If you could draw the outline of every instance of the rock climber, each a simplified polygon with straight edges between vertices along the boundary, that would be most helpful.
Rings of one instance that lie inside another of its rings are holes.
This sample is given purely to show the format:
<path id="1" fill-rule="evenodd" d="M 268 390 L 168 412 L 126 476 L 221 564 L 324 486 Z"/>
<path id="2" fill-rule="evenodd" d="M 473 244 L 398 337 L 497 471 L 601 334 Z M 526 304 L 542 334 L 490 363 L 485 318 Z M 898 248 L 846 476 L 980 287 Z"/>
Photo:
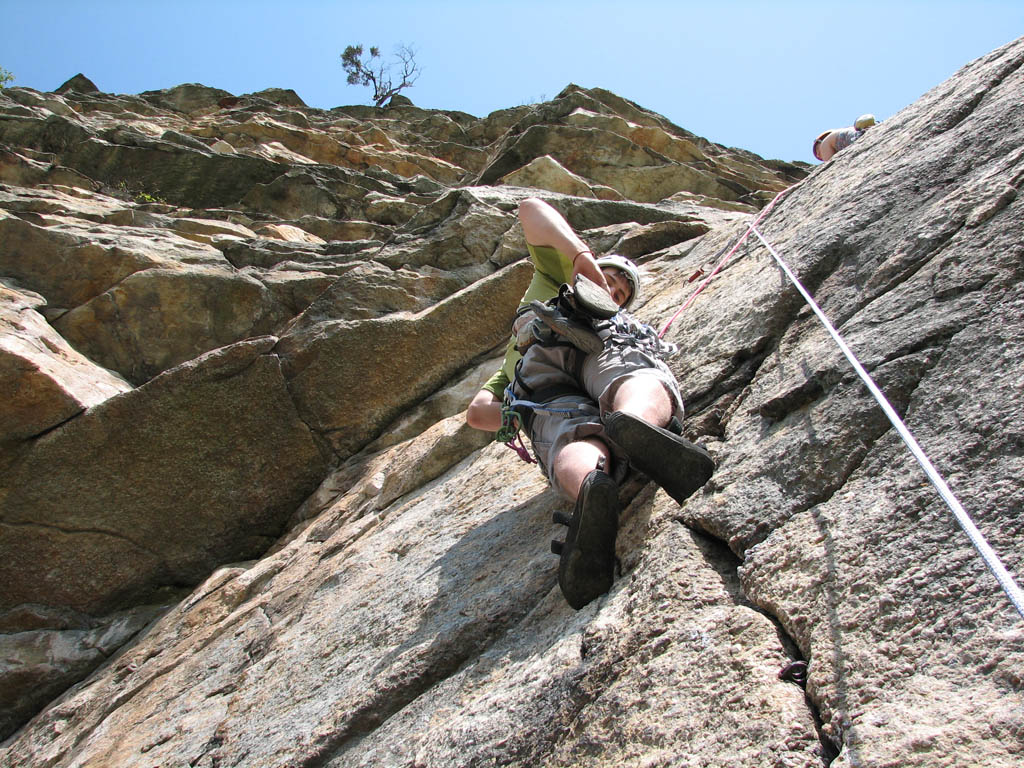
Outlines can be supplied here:
<path id="1" fill-rule="evenodd" d="M 650 477 L 680 504 L 709 479 L 714 465 L 707 452 L 679 436 L 683 405 L 677 381 L 661 357 L 670 350 L 650 327 L 639 323 L 625 311 L 639 298 L 640 272 L 631 260 L 616 255 L 596 256 L 556 209 L 536 197 L 521 202 L 518 215 L 535 269 L 533 280 L 524 295 L 502 366 L 471 402 L 466 416 L 470 426 L 496 432 L 511 421 L 527 430 L 538 462 L 556 491 L 575 503 L 572 517 L 556 513 L 554 521 L 569 526 L 565 542 L 553 542 L 553 550 L 560 554 L 559 585 L 569 604 L 577 610 L 610 589 L 614 576 L 619 510 L 618 488 L 631 466 Z"/>
<path id="2" fill-rule="evenodd" d="M 863 135 L 865 131 L 876 123 L 873 115 L 868 114 L 860 116 L 853 126 L 825 131 L 813 142 L 812 152 L 817 159 L 823 162 L 828 161 L 839 151 L 847 147 Z"/>

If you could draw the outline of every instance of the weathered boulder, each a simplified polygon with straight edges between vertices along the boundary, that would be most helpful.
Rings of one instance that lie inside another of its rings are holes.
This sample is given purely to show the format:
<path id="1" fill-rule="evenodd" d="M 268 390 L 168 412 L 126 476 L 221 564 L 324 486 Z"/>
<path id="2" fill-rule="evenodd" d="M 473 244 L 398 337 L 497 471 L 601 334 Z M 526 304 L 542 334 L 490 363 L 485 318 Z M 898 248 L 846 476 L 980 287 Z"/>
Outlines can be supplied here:
<path id="1" fill-rule="evenodd" d="M 9 733 L 35 713 L 41 705 L 53 700 L 103 662 L 170 606 L 140 606 L 99 618 L 91 617 L 74 611 L 49 609 L 42 611 L 27 608 L 20 611 L 0 613 L 0 626 L 5 630 L 0 635 L 0 732 Z M 6 631 L 12 627 L 18 627 L 15 632 Z"/>
<path id="2" fill-rule="evenodd" d="M 711 227 L 705 218 L 694 217 L 690 220 L 672 220 L 654 223 L 640 227 L 631 227 L 609 250 L 633 259 L 695 239 L 711 231 Z"/>
<path id="3" fill-rule="evenodd" d="M 355 218 L 354 213 L 360 210 L 360 204 L 368 190 L 348 182 L 325 178 L 322 174 L 305 171 L 293 171 L 277 177 L 266 185 L 253 187 L 243 200 L 244 207 L 256 211 L 267 211 L 280 218 L 297 218 L 304 215 L 313 215 L 324 218 Z"/>
<path id="4" fill-rule="evenodd" d="M 322 478 L 325 464 L 307 427 L 299 420 L 285 386 L 278 359 L 269 352 L 276 340 L 271 337 L 237 344 L 185 364 L 139 388 L 109 399 L 34 441 L 22 451 L 0 481 L 0 564 L 5 588 L 0 599 L 0 611 L 35 602 L 97 615 L 153 599 L 203 577 L 218 563 L 255 557 L 280 535 L 284 521 Z"/>
<path id="5" fill-rule="evenodd" d="M 257 230 L 257 234 L 265 237 L 278 239 L 290 242 L 294 242 L 318 244 L 324 244 L 326 240 L 299 227 L 292 225 L 279 223 L 277 224 L 267 224 Z"/>
<path id="6" fill-rule="evenodd" d="M 99 223 L 128 224 L 143 226 L 164 226 L 168 220 L 155 215 L 146 215 L 135 204 L 100 193 L 91 188 L 70 186 L 52 183 L 54 167 L 50 164 L 45 175 L 31 180 L 26 184 L 14 184 L 0 188 L 0 198 L 5 212 L 42 227 L 51 227 L 58 222 L 83 224 L 87 222 Z M 20 161 L 28 161 L 25 157 L 17 156 Z M 73 222 L 80 218 L 83 222 Z"/>
<path id="7" fill-rule="evenodd" d="M 256 183 L 269 183 L 285 170 L 275 163 L 253 155 L 221 154 L 207 150 L 180 151 L 183 145 L 150 136 L 134 128 L 117 130 L 101 135 L 83 126 L 81 116 L 67 117 L 52 113 L 45 117 L 11 117 L 0 122 L 0 141 L 56 155 L 62 164 L 113 188 L 124 185 L 145 194 L 177 203 L 187 203 L 195 207 L 213 207 L 235 203 Z"/>
<path id="8" fill-rule="evenodd" d="M 498 183 L 524 187 L 531 187 L 574 196 L 591 197 L 596 196 L 590 185 L 581 177 L 565 169 L 559 162 L 549 155 L 544 155 L 509 173 L 499 179 Z"/>
<path id="9" fill-rule="evenodd" d="M 217 237 L 257 237 L 250 229 L 229 223 L 184 217 L 150 217 L 149 223 L 157 225 L 145 233 L 133 226 L 147 219 L 122 203 L 102 196 L 70 197 L 58 192 L 10 195 L 10 209 L 23 218 L 0 213 L 0 230 L 6 241 L 0 256 L 0 271 L 47 298 L 46 313 L 65 340 L 90 359 L 137 384 L 209 350 L 246 338 L 272 332 L 307 306 L 293 289 L 283 302 L 256 276 L 235 269 L 209 241 L 218 243 Z M 105 229 L 79 219 L 100 219 L 110 223 Z M 120 221 L 131 222 L 128 227 L 113 224 Z M 28 211 L 45 215 L 24 216 Z"/>
<path id="10" fill-rule="evenodd" d="M 41 184 L 61 185 L 71 187 L 78 187 L 93 190 L 99 189 L 100 184 L 77 172 L 57 165 L 55 163 L 31 158 L 19 153 L 0 148 L 0 182 L 21 187 L 34 187 Z"/>
<path id="11" fill-rule="evenodd" d="M 242 239 L 255 238 L 256 234 L 253 230 L 246 226 L 236 223 L 211 219 L 202 219 L 183 216 L 176 216 L 168 220 L 168 227 L 187 239 L 202 243 L 215 244 L 226 237 Z"/>
<path id="12" fill-rule="evenodd" d="M 205 352 L 251 337 L 270 333 L 293 316 L 291 308 L 278 305 L 274 293 L 255 277 L 231 269 L 189 266 L 177 268 L 141 270 L 128 276 L 110 289 L 62 315 L 53 324 L 71 344 L 97 363 L 119 373 L 135 384 L 144 383 L 157 374 L 196 357 Z"/>
<path id="13" fill-rule="evenodd" d="M 490 262 L 503 237 L 516 224 L 511 210 L 475 194 L 473 190 L 461 190 L 446 195 L 426 205 L 418 205 L 414 216 L 403 223 L 392 238 L 375 255 L 376 259 L 392 268 L 429 265 L 452 271 L 484 265 Z"/>
<path id="14" fill-rule="evenodd" d="M 518 262 L 460 291 L 418 314 L 401 313 L 355 321 L 338 320 L 319 322 L 301 320 L 277 344 L 289 390 L 304 421 L 325 437 L 340 457 L 347 457 L 376 437 L 385 426 L 436 389 L 485 350 L 490 349 L 507 337 L 517 303 L 529 282 L 532 270 L 527 262 Z"/>
<path id="15" fill-rule="evenodd" d="M 601 89 L 587 91 L 570 85 L 555 100 L 525 115 L 509 128 L 489 165 L 475 177 L 477 184 L 509 183 L 547 188 L 555 191 L 580 194 L 574 175 L 587 180 L 598 198 L 623 198 L 654 203 L 681 191 L 731 201 L 758 202 L 758 191 L 784 189 L 786 181 L 801 179 L 804 171 L 789 163 L 770 169 L 745 153 L 711 144 L 668 123 L 662 118 Z"/>
<path id="16" fill-rule="evenodd" d="M 46 303 L 42 297 L 11 289 L 0 283 L 0 415 L 0 446 L 36 436 L 60 424 L 86 409 L 131 388 L 130 384 L 77 352 L 54 330 L 36 310 Z"/>
<path id="17" fill-rule="evenodd" d="M 346 241 L 371 240 L 381 242 L 389 236 L 391 231 L 388 227 L 368 221 L 350 220 L 337 220 L 309 215 L 305 215 L 298 219 L 281 221 L 282 226 L 294 226 L 326 241 Z"/>
<path id="18" fill-rule="evenodd" d="M 305 103 L 297 94 L 293 89 L 273 88 L 267 88 L 256 92 L 250 95 L 268 100 L 285 107 L 306 107 Z"/>
<path id="19" fill-rule="evenodd" d="M 353 320 L 384 316 L 397 312 L 415 312 L 424 310 L 463 287 L 462 282 L 446 271 L 427 265 L 414 270 L 403 267 L 394 269 L 374 261 L 355 262 L 351 268 L 335 280 L 306 308 L 301 322 L 305 324 L 314 321 L 341 320 Z"/>
<path id="20" fill-rule="evenodd" d="M 60 86 L 53 92 L 58 93 L 63 93 L 73 90 L 84 93 L 99 92 L 99 90 L 91 80 L 81 73 L 78 73 Z"/>
<path id="21" fill-rule="evenodd" d="M 83 226 L 82 222 L 67 218 L 48 219 L 37 224 L 6 214 L 0 218 L 0 234 L 5 244 L 0 256 L 0 272 L 44 296 L 51 307 L 67 309 L 80 305 L 99 295 L 133 273 L 143 269 L 171 264 L 181 257 L 200 263 L 218 261 L 218 252 L 207 246 L 200 246 L 175 236 L 161 236 L 159 232 L 123 233 L 110 229 L 109 235 L 117 235 L 117 243 L 96 233 L 94 226 Z"/>
<path id="22" fill-rule="evenodd" d="M 221 100 L 233 96 L 229 92 L 195 83 L 189 83 L 180 85 L 164 90 L 142 92 L 139 97 L 159 107 L 188 113 L 217 108 Z"/>

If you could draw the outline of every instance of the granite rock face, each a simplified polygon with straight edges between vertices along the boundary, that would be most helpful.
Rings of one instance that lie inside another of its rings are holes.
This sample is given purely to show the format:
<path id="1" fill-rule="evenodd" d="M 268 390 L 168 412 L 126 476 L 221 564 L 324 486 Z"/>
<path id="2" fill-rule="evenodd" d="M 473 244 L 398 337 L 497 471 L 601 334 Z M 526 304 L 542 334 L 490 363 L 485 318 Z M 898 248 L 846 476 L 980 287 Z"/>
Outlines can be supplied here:
<path id="1" fill-rule="evenodd" d="M 8 766 L 296 765 L 311 766 L 1017 766 L 1024 757 L 1024 624 L 855 373 L 766 249 L 752 235 L 665 333 L 681 350 L 671 361 L 687 402 L 686 432 L 716 456 L 714 479 L 681 507 L 639 476 L 622 488 L 626 508 L 617 545 L 622 570 L 609 594 L 576 613 L 561 598 L 547 541 L 558 532 L 551 514 L 566 507 L 534 468 L 465 423 L 462 408 L 495 366 L 529 271 L 514 209 L 529 194 L 551 200 L 596 251 L 628 253 L 648 272 L 639 317 L 661 328 L 778 192 L 783 192 L 757 227 L 815 296 L 1012 571 L 1021 572 L 1024 375 L 1024 206 L 1017 195 L 1024 176 L 1024 39 L 978 60 L 815 170 L 717 146 L 610 92 L 569 87 L 553 101 L 478 117 L 400 105 L 312 110 L 283 88 L 238 97 L 197 84 L 127 97 L 80 85 L 49 94 L 15 88 L 0 92 L 0 468 L 0 710 L 0 758 Z"/>

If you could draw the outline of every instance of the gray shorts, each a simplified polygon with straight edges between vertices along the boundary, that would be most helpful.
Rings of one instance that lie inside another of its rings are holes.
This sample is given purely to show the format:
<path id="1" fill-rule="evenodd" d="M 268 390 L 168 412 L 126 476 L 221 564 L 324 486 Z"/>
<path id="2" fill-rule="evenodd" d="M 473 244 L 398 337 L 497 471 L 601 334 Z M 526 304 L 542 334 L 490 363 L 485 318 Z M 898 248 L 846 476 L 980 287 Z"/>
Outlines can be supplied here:
<path id="1" fill-rule="evenodd" d="M 527 350 L 519 369 L 519 377 L 532 393 L 555 387 L 570 387 L 583 385 L 585 393 L 561 396 L 543 406 L 552 410 L 534 409 L 530 432 L 530 439 L 537 459 L 553 487 L 564 496 L 570 497 L 559 485 L 551 469 L 556 455 L 568 444 L 593 437 L 601 439 L 609 449 L 613 460 L 611 476 L 621 483 L 628 472 L 628 462 L 619 449 L 605 437 L 602 416 L 610 411 L 616 392 L 625 381 L 636 376 L 652 376 L 662 383 L 673 405 L 674 415 L 681 420 L 683 415 L 683 403 L 675 377 L 661 360 L 634 346 L 610 341 L 602 352 L 586 356 L 583 361 L 579 384 L 572 375 L 574 355 L 584 354 L 568 346 L 543 346 L 536 343 Z M 531 400 L 531 395 L 516 384 L 514 388 L 519 399 Z"/>

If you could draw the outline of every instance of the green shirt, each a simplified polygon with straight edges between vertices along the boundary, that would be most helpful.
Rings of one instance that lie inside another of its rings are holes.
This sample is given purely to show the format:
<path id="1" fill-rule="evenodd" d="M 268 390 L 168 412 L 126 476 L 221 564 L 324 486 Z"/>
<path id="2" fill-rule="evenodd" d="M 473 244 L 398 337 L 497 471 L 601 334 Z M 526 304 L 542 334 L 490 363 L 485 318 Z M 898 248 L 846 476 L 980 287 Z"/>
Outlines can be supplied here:
<path id="1" fill-rule="evenodd" d="M 571 259 L 550 247 L 528 245 L 529 254 L 534 266 L 534 271 L 531 282 L 520 301 L 520 308 L 535 300 L 544 302 L 558 295 L 561 285 L 572 282 L 573 268 Z M 488 381 L 483 388 L 491 392 L 500 400 L 504 398 L 504 391 L 513 378 L 515 366 L 522 357 L 515 349 L 515 338 L 511 337 L 501 367 Z"/>

